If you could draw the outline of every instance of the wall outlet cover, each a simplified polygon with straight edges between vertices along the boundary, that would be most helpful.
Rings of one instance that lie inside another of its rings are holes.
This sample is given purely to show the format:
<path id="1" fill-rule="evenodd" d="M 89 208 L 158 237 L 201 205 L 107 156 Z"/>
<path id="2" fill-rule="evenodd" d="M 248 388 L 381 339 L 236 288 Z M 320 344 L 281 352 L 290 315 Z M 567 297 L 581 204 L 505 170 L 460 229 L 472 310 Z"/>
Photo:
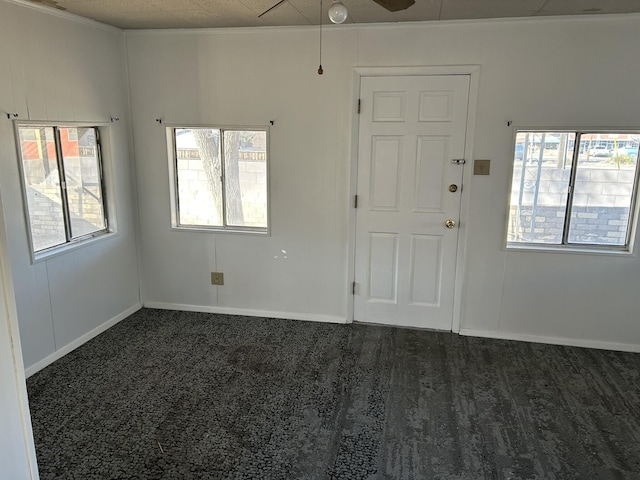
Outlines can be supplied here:
<path id="1" fill-rule="evenodd" d="M 475 160 L 474 163 L 474 175 L 489 175 L 490 173 L 490 160 L 482 159 L 484 160 Z"/>

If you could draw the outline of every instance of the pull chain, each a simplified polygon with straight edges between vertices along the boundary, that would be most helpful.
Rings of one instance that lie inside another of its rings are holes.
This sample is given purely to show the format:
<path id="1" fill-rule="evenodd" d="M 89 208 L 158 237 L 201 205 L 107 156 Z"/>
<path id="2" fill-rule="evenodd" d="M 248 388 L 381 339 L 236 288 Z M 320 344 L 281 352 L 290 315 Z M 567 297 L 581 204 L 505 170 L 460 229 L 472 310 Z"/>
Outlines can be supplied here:
<path id="1" fill-rule="evenodd" d="M 318 75 L 322 75 L 323 74 L 322 61 L 322 22 L 323 4 L 322 0 L 320 0 L 320 8 L 319 23 L 320 27 L 319 42 L 319 67 L 317 71 Z"/>

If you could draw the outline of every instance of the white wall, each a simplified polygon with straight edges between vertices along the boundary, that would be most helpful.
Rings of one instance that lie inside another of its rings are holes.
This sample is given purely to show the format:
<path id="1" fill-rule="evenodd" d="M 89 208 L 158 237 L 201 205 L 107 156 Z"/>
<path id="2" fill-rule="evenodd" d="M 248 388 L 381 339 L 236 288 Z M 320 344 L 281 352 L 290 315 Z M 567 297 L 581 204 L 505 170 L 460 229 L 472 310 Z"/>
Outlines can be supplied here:
<path id="1" fill-rule="evenodd" d="M 2 0 L 0 4 L 0 167 L 0 187 L 7 209 L 6 220 L 10 260 L 13 272 L 24 359 L 27 373 L 32 373 L 136 308 L 139 302 L 133 190 L 129 149 L 130 131 L 122 32 L 72 20 L 62 15 L 53 15 Z M 116 214 L 118 235 L 35 264 L 31 263 L 12 120 L 7 120 L 5 112 L 18 114 L 20 120 L 108 122 L 111 116 L 120 117 L 121 121 L 108 126 L 106 165 L 111 187 L 110 196 Z"/>
<path id="2" fill-rule="evenodd" d="M 640 297 L 636 292 L 640 279 L 640 260 L 635 256 L 618 257 L 556 253 L 529 253 L 504 251 L 505 224 L 510 176 L 512 129 L 505 126 L 509 119 L 517 126 L 640 127 L 640 95 L 636 94 L 640 68 L 637 58 L 639 15 L 618 16 L 326 28 L 322 76 L 317 76 L 318 28 L 269 29 L 181 32 L 127 32 L 143 258 L 144 300 L 149 304 L 187 305 L 197 309 L 247 309 L 344 320 L 347 312 L 349 178 L 352 104 L 352 71 L 355 66 L 480 65 L 480 86 L 474 149 L 466 158 L 492 158 L 491 176 L 474 177 L 465 190 L 471 208 L 466 223 L 468 246 L 461 327 L 464 333 L 555 341 L 634 349 L 640 349 Z M 153 121 L 160 116 L 167 123 L 275 124 L 271 132 L 271 206 L 273 235 L 269 238 L 170 232 L 167 166 L 164 128 Z M 209 271 L 225 271 L 225 287 L 209 286 Z"/>
<path id="3" fill-rule="evenodd" d="M 343 57 L 327 53 L 324 79 L 315 74 L 318 66 L 316 35 L 307 29 L 279 31 L 245 31 L 241 34 L 131 34 L 127 37 L 133 111 L 143 255 L 144 294 L 147 304 L 165 303 L 186 305 L 201 309 L 216 307 L 258 311 L 281 316 L 344 321 L 346 307 L 348 163 L 345 154 L 349 145 L 348 129 L 351 70 L 356 50 L 352 47 L 345 48 L 352 53 Z M 267 125 L 271 119 L 275 122 L 270 134 L 271 216 L 272 236 L 219 235 L 170 231 L 168 180 L 165 128 L 154 121 L 158 116 L 168 123 L 243 125 Z M 222 271 L 225 275 L 225 287 L 211 287 L 210 271 Z M 350 43 L 352 32 L 333 37 L 327 44 L 338 50 L 338 40 Z"/>

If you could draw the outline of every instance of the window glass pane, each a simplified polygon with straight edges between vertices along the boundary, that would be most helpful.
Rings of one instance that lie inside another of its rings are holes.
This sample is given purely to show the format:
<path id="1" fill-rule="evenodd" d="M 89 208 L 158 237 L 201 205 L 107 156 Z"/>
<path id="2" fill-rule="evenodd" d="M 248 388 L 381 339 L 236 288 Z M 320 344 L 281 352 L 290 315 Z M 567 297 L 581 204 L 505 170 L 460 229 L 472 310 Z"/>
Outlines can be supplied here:
<path id="1" fill-rule="evenodd" d="M 640 137 L 636 135 L 609 133 L 591 133 L 581 135 L 579 158 L 577 169 L 568 241 L 572 243 L 607 245 L 626 245 L 637 164 L 637 141 Z"/>
<path id="2" fill-rule="evenodd" d="M 34 252 L 62 244 L 66 242 L 65 226 L 54 133 L 54 129 L 50 127 L 28 126 L 19 126 L 19 133 L 23 172 Z"/>
<path id="3" fill-rule="evenodd" d="M 104 230 L 106 226 L 98 151 L 95 128 L 76 127 L 63 127 L 59 129 L 67 193 L 72 238 L 76 238 L 99 231 Z"/>
<path id="4" fill-rule="evenodd" d="M 518 132 L 516 138 L 513 175 L 510 202 L 508 233 L 508 243 L 521 243 L 561 244 L 562 240 L 575 136 L 573 132 Z"/>
<path id="5" fill-rule="evenodd" d="M 227 224 L 231 226 L 241 226 L 267 228 L 267 164 L 266 131 L 258 131 L 224 130 L 225 164 L 225 191 Z"/>
<path id="6" fill-rule="evenodd" d="M 220 130 L 205 128 L 176 128 L 174 132 L 175 136 L 177 181 L 178 193 L 178 223 L 182 225 L 223 226 L 222 208 L 223 210 L 222 196 L 220 148 Z"/>

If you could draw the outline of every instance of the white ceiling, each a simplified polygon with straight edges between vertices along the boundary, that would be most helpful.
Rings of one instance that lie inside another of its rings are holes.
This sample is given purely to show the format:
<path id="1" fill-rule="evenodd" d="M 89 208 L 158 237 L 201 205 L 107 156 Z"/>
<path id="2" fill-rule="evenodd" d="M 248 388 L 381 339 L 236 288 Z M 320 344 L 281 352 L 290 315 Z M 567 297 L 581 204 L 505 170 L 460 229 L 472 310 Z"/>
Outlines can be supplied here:
<path id="1" fill-rule="evenodd" d="M 28 0 L 34 3 L 52 6 L 80 16 L 125 29 L 202 28 L 307 25 L 319 24 L 320 15 L 320 0 L 288 0 L 261 17 L 257 17 L 280 0 Z M 640 0 L 419 0 L 406 10 L 393 13 L 389 12 L 371 0 L 342 0 L 349 12 L 347 23 L 370 23 L 518 17 L 532 17 L 562 15 L 586 15 L 640 12 Z M 326 11 L 333 0 L 323 0 L 323 24 L 328 22 Z"/>

